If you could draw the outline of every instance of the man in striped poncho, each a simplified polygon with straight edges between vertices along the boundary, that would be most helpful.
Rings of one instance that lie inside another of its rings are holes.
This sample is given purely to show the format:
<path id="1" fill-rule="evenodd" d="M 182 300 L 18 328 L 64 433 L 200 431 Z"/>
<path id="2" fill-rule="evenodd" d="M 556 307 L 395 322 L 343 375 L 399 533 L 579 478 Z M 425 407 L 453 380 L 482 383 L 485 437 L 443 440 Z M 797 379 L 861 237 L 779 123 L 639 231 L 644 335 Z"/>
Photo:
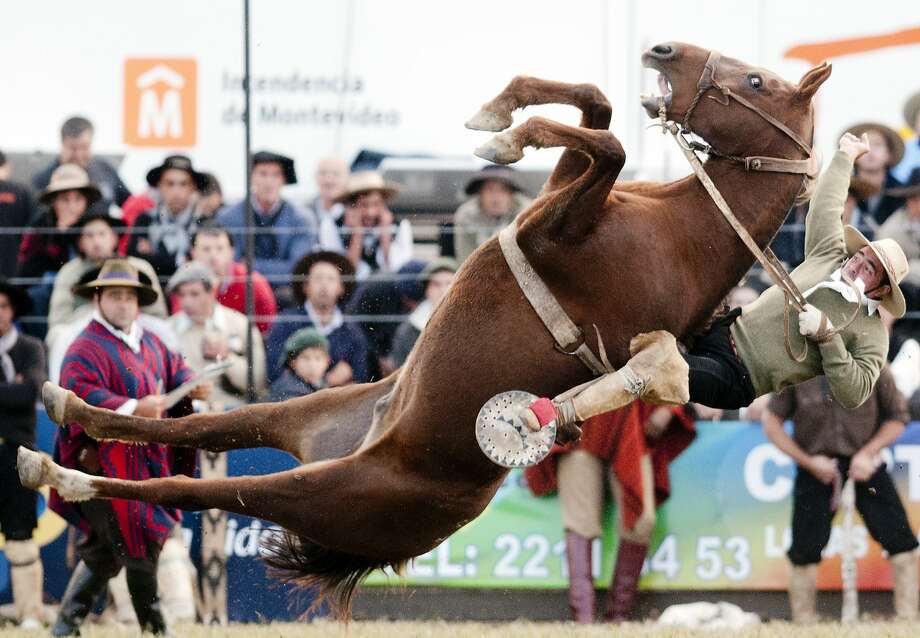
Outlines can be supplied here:
<path id="1" fill-rule="evenodd" d="M 69 348 L 61 372 L 61 385 L 71 390 L 88 403 L 122 413 L 155 418 L 162 416 L 165 404 L 163 393 L 177 387 L 194 375 L 179 355 L 169 351 L 156 335 L 142 329 L 136 321 L 139 307 L 156 302 L 157 294 L 127 259 L 112 259 L 105 262 L 97 279 L 74 289 L 75 294 L 92 299 L 95 307 L 93 319 Z M 66 503 L 53 491 L 50 507 L 83 530 L 85 537 L 78 550 L 81 560 L 70 579 L 52 635 L 79 635 L 79 627 L 108 581 L 124 566 L 132 602 L 142 628 L 157 634 L 167 632 L 157 594 L 156 566 L 161 547 L 182 515 L 178 510 L 142 502 L 116 499 Z M 170 476 L 177 473 L 192 474 L 195 454 L 158 444 L 130 444 L 112 440 L 100 441 L 92 440 L 78 423 L 69 423 L 61 429 L 55 445 L 55 460 L 65 467 L 114 478 L 136 480 Z M 198 386 L 188 397 L 205 399 L 211 390 L 209 382 Z M 173 409 L 173 416 L 192 411 L 188 398 Z"/>

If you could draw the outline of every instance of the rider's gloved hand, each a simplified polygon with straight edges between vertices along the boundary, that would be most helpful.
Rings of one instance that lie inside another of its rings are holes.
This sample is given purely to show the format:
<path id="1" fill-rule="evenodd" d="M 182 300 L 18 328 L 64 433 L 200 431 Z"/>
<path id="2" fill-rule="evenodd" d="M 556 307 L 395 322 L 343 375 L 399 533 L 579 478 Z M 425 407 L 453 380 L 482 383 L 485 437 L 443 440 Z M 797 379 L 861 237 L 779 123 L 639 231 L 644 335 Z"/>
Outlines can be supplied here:
<path id="1" fill-rule="evenodd" d="M 799 330 L 800 334 L 811 340 L 820 342 L 826 339 L 828 333 L 834 329 L 833 325 L 825 314 L 811 304 L 807 304 L 805 310 L 799 313 Z"/>

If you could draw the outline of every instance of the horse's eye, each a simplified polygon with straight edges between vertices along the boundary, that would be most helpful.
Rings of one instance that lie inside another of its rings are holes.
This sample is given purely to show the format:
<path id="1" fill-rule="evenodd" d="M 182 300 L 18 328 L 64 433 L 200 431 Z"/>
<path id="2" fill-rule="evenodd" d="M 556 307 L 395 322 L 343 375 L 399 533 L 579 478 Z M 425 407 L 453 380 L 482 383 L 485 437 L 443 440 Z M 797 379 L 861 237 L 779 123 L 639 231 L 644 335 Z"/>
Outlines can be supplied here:
<path id="1" fill-rule="evenodd" d="M 752 75 L 748 77 L 749 85 L 755 90 L 760 90 L 763 86 L 763 81 L 761 77 L 757 75 Z"/>

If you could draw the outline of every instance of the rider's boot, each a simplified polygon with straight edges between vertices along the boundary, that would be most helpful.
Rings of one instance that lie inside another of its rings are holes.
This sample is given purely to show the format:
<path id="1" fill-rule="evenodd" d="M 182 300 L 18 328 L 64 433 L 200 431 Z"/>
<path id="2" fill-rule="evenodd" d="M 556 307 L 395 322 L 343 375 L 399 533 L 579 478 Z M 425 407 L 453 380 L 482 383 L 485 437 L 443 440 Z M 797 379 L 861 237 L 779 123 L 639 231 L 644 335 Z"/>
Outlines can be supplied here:
<path id="1" fill-rule="evenodd" d="M 682 405 L 689 401 L 688 366 L 677 348 L 676 339 L 664 330 L 637 335 L 630 343 L 631 357 L 625 366 L 614 372 L 600 377 L 573 396 L 556 402 L 545 398 L 537 399 L 521 416 L 527 426 L 536 431 L 551 421 L 556 420 L 557 427 L 563 434 L 569 425 L 627 405 L 637 398 L 641 398 L 648 403 L 663 405 Z"/>

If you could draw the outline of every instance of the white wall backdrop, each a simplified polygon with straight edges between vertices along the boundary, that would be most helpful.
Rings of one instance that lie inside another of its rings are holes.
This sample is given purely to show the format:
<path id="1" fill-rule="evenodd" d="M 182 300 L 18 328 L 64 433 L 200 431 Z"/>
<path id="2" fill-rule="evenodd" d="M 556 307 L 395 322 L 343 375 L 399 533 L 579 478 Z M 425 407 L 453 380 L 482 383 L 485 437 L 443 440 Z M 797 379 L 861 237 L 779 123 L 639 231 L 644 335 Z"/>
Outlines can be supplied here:
<path id="1" fill-rule="evenodd" d="M 632 168 L 649 177 L 673 177 L 688 172 L 666 138 L 646 128 L 650 121 L 638 108 L 639 93 L 654 86 L 654 73 L 640 68 L 640 52 L 660 41 L 688 41 L 773 70 L 796 81 L 811 65 L 783 55 L 792 46 L 920 29 L 920 3 L 909 0 L 746 0 L 694 0 L 647 2 L 636 0 L 467 0 L 453 3 L 418 0 L 252 0 L 252 74 L 257 81 L 253 99 L 254 148 L 268 148 L 293 155 L 307 185 L 317 158 L 335 151 L 349 160 L 360 147 L 465 158 L 487 135 L 464 130 L 463 122 L 517 73 L 575 82 L 593 81 L 606 91 L 615 107 L 613 129 L 623 142 Z M 242 104 L 242 1 L 161 0 L 156 4 L 101 0 L 81 2 L 33 0 L 6 4 L 0 50 L 6 81 L 0 123 L 0 148 L 9 151 L 56 150 L 60 123 L 71 114 L 84 114 L 96 123 L 96 151 L 125 153 L 121 172 L 131 189 L 142 189 L 145 171 L 172 149 L 189 153 L 200 167 L 216 172 L 231 197 L 243 191 L 242 127 L 238 119 Z M 817 143 L 827 154 L 842 127 L 870 117 L 900 128 L 903 99 L 920 88 L 920 42 L 834 58 L 834 74 L 820 93 Z M 197 137 L 192 147 L 177 149 L 128 146 L 123 135 L 125 58 L 193 58 L 197 64 Z M 578 121 L 574 109 L 541 107 L 539 113 L 573 123 Z M 549 166 L 558 155 L 551 151 L 531 152 L 524 163 Z M 531 108 L 520 119 L 539 111 Z"/>

